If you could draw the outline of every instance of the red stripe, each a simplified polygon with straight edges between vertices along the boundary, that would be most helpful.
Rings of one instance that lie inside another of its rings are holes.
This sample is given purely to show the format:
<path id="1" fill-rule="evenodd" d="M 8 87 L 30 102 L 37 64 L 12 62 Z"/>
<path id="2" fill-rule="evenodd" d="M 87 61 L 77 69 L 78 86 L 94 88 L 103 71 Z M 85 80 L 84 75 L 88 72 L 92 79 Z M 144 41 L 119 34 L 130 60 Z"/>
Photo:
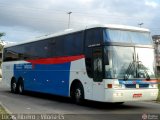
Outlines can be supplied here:
<path id="1" fill-rule="evenodd" d="M 31 63 L 34 64 L 60 64 L 69 62 L 77 60 L 84 58 L 84 55 L 79 55 L 77 56 L 68 56 L 62 57 L 50 58 L 46 58 L 31 60 L 26 60 L 26 61 Z"/>
<path id="2" fill-rule="evenodd" d="M 156 79 L 153 79 L 149 80 L 142 80 L 149 83 L 153 83 L 158 82 L 156 83 L 160 82 L 160 80 Z"/>

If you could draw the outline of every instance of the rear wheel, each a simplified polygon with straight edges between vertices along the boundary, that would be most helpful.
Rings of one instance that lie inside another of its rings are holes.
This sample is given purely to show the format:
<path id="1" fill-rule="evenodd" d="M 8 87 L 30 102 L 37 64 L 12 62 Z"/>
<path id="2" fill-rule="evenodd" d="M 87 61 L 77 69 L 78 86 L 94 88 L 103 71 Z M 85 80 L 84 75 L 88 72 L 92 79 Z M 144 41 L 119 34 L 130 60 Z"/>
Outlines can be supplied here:
<path id="1" fill-rule="evenodd" d="M 12 93 L 16 93 L 17 91 L 17 84 L 15 79 L 12 79 L 11 82 L 11 91 Z"/>
<path id="2" fill-rule="evenodd" d="M 22 79 L 21 78 L 18 82 L 18 86 L 17 84 L 18 90 L 19 95 L 20 94 L 24 94 L 24 84 Z"/>

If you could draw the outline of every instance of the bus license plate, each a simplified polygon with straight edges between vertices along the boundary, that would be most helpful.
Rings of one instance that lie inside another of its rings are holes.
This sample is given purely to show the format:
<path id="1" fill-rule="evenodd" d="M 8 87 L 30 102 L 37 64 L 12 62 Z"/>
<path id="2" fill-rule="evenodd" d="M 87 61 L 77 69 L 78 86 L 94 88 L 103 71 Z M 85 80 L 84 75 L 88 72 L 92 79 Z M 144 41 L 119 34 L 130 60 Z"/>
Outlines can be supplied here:
<path id="1" fill-rule="evenodd" d="M 142 94 L 140 93 L 136 94 L 133 94 L 133 98 L 141 98 L 142 96 Z"/>

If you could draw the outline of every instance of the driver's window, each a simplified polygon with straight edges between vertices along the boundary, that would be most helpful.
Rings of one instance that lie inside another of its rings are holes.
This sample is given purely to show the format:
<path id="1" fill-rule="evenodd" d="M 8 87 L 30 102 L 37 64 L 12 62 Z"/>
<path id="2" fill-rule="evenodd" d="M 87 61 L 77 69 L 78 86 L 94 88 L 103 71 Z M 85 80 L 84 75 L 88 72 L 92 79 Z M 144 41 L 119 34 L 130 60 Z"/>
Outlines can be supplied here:
<path id="1" fill-rule="evenodd" d="M 102 48 L 100 47 L 95 47 L 97 48 L 93 48 L 93 65 L 94 79 L 95 82 L 101 82 L 103 78 L 103 70 L 102 55 Z"/>

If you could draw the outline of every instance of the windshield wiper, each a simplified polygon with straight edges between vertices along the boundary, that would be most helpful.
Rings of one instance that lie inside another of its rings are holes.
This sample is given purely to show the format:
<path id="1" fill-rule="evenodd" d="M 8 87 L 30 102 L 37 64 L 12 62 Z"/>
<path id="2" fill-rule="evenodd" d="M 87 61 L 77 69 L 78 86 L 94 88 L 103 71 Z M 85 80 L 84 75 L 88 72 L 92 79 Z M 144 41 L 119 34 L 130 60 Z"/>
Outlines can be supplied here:
<path id="1" fill-rule="evenodd" d="M 133 69 L 135 61 L 131 62 L 133 63 L 130 63 L 128 67 L 124 76 L 124 80 L 128 80 L 129 76 L 134 72 L 134 67 Z"/>

